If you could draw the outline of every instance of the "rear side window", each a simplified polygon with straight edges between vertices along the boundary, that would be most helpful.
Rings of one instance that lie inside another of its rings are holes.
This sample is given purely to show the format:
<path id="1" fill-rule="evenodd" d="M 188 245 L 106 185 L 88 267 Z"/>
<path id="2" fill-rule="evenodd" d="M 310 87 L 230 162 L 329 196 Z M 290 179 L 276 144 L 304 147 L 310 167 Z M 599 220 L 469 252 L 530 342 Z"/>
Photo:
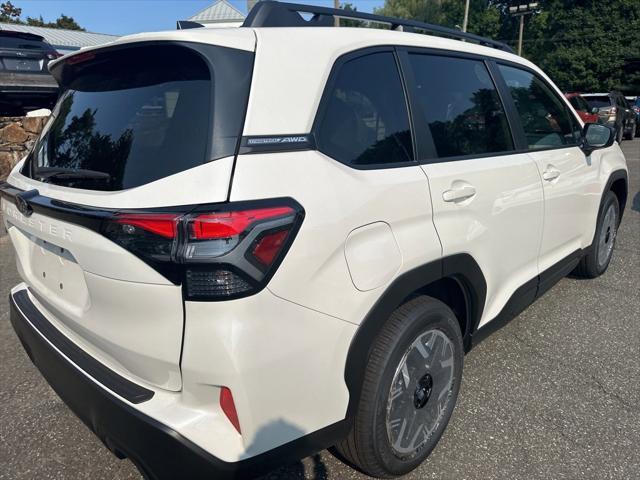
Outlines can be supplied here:
<path id="1" fill-rule="evenodd" d="M 585 97 L 587 102 L 592 108 L 596 108 L 609 107 L 612 105 L 612 99 L 607 95 L 602 96 L 591 96 Z"/>
<path id="2" fill-rule="evenodd" d="M 581 96 L 574 96 L 569 99 L 569 101 L 574 108 L 578 111 L 584 111 L 589 112 L 590 110 L 589 106 L 588 106 Z"/>
<path id="3" fill-rule="evenodd" d="M 435 146 L 438 157 L 443 158 L 457 156 L 480 155 L 514 150 L 513 142 L 506 115 L 495 87 L 484 63 L 476 60 L 424 54 L 410 54 L 409 58 L 414 72 L 416 87 L 415 94 L 426 118 Z"/>
<path id="4" fill-rule="evenodd" d="M 381 52 L 367 55 L 348 61 L 341 66 L 325 100 L 326 108 L 321 116 L 317 132 L 319 150 L 338 161 L 356 166 L 399 164 L 413 160 L 413 151 L 407 106 L 399 74 L 394 56 L 391 52 Z"/>
<path id="5" fill-rule="evenodd" d="M 578 144 L 577 123 L 572 119 L 564 101 L 539 78 L 530 72 L 521 69 L 503 65 L 498 66 L 511 93 L 523 127 L 529 149 L 537 149 L 558 147 Z"/>
<path id="6" fill-rule="evenodd" d="M 129 48 L 124 50 L 91 53 L 55 72 L 63 87 L 63 92 L 54 110 L 50 127 L 43 133 L 32 154 L 26 170 L 34 178 L 71 187 L 109 191 L 122 190 L 139 186 L 202 164 L 206 161 L 234 154 L 248 93 L 252 53 L 208 45 L 207 57 L 189 48 L 175 45 L 156 45 Z"/>

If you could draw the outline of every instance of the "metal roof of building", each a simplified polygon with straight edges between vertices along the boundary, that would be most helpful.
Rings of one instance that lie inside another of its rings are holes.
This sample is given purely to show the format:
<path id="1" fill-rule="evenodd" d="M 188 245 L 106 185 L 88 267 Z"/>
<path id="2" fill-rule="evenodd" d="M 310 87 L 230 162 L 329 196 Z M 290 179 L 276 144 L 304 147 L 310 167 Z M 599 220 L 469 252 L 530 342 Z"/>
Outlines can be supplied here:
<path id="1" fill-rule="evenodd" d="M 237 21 L 241 22 L 245 19 L 245 15 L 240 11 L 234 7 L 225 0 L 220 0 L 192 16 L 188 20 L 197 22 L 206 23 Z"/>
<path id="2" fill-rule="evenodd" d="M 58 29 L 32 26 L 8 23 L 0 23 L 0 30 L 17 31 L 30 33 L 42 36 L 48 42 L 55 47 L 66 47 L 73 49 L 82 47 L 99 45 L 116 40 L 119 36 L 72 30 Z"/>

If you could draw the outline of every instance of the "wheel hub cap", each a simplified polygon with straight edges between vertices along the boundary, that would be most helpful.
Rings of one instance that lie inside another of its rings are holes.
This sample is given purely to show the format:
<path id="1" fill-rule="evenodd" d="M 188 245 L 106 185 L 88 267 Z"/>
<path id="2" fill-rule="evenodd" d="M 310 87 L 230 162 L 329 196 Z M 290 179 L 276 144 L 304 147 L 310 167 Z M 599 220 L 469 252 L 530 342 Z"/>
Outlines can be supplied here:
<path id="1" fill-rule="evenodd" d="M 597 261 L 600 268 L 604 267 L 610 259 L 612 254 L 616 236 L 617 219 L 615 209 L 613 205 L 610 204 L 603 218 L 598 245 Z"/>
<path id="2" fill-rule="evenodd" d="M 429 399 L 430 398 L 433 386 L 433 382 L 432 378 L 430 374 L 426 374 L 418 381 L 414 395 L 414 406 L 416 409 L 420 409 L 424 407 Z"/>
<path id="3" fill-rule="evenodd" d="M 394 454 L 401 458 L 411 458 L 418 454 L 444 419 L 451 400 L 454 386 L 454 349 L 452 341 L 440 330 L 433 329 L 423 333 L 412 343 L 402 358 L 397 368 L 392 382 L 387 404 L 386 425 L 388 437 Z"/>

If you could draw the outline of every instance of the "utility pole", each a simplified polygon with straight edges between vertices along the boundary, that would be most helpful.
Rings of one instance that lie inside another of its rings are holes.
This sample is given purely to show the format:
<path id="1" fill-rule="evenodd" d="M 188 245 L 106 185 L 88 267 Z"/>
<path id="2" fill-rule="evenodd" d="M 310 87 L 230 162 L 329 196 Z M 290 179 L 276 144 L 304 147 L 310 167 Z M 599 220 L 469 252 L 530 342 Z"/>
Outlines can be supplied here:
<path id="1" fill-rule="evenodd" d="M 339 27 L 340 25 L 340 21 L 339 17 L 335 16 L 334 17 L 334 23 L 335 27 Z M 334 0 L 334 7 L 335 9 L 339 9 L 340 7 L 340 1 L 338 0 Z"/>
<path id="2" fill-rule="evenodd" d="M 470 0 L 466 0 L 464 14 L 462 30 L 463 32 L 467 32 L 468 20 L 470 4 Z"/>
<path id="3" fill-rule="evenodd" d="M 524 15 L 520 15 L 519 22 L 519 29 L 518 50 L 518 55 L 521 56 L 522 54 L 522 47 L 524 28 Z"/>
<path id="4" fill-rule="evenodd" d="M 509 7 L 509 13 L 514 16 L 519 17 L 519 27 L 518 50 L 518 55 L 522 57 L 522 49 L 524 29 L 524 18 L 526 15 L 530 15 L 536 12 L 538 8 L 538 2 L 522 3 L 520 1 L 516 1 L 515 4 Z"/>

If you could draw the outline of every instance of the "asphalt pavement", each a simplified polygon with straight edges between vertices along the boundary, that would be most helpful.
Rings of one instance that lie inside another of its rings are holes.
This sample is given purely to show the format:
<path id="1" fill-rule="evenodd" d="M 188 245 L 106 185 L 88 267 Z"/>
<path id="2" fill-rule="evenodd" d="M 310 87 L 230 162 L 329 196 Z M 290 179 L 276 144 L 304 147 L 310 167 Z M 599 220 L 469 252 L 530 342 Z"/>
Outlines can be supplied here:
<path id="1" fill-rule="evenodd" d="M 607 273 L 594 281 L 566 278 L 514 320 L 465 356 L 463 382 L 455 413 L 441 441 L 427 461 L 405 479 L 625 479 L 640 479 L 640 139 L 622 143 L 630 171 L 630 192 L 613 260 Z M 9 289 L 19 281 L 8 236 L 0 237 L 0 479 L 140 479 L 140 475 L 130 462 L 116 459 L 86 427 L 63 404 L 28 359 L 10 326 L 6 300 Z M 266 475 L 270 479 L 353 479 L 366 478 L 325 451 Z"/>

